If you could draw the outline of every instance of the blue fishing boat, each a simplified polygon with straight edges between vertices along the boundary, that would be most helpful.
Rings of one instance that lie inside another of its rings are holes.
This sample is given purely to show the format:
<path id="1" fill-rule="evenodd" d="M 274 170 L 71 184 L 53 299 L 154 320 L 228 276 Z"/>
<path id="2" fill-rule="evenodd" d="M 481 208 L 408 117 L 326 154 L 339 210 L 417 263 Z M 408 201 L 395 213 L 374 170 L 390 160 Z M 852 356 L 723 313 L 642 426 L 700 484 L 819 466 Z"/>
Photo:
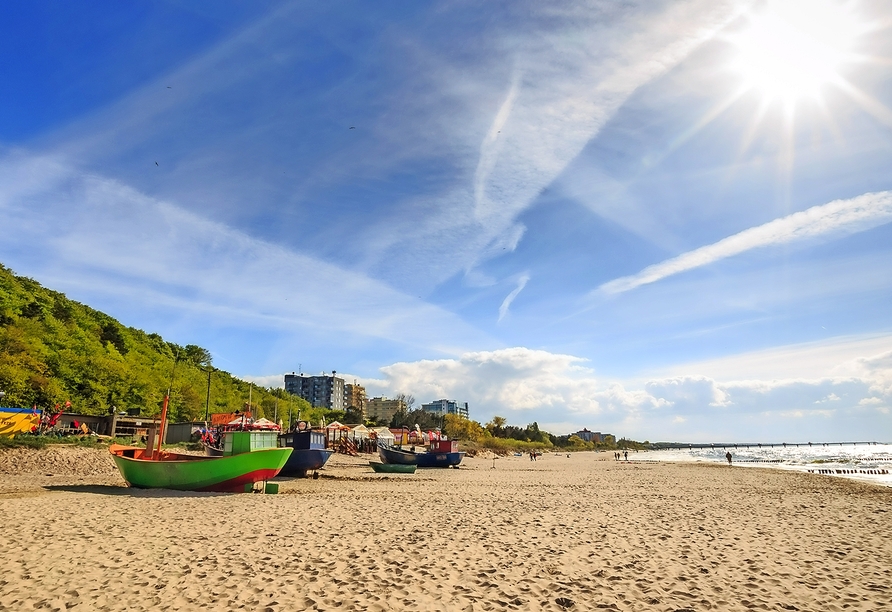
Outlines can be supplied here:
<path id="1" fill-rule="evenodd" d="M 453 440 L 432 440 L 428 451 L 420 453 L 416 453 L 416 458 L 417 466 L 422 468 L 437 467 L 458 467 L 464 457 L 465 452 L 458 451 L 458 442 Z"/>
<path id="2" fill-rule="evenodd" d="M 281 476 L 289 476 L 306 477 L 308 471 L 314 471 L 322 468 L 335 450 L 326 448 L 325 435 L 321 432 L 311 430 L 305 421 L 300 421 L 296 430 L 279 436 L 279 446 L 291 448 L 293 452 L 280 472 Z"/>
<path id="3" fill-rule="evenodd" d="M 378 454 L 384 464 L 392 464 L 417 465 L 417 454 L 412 450 L 405 450 L 378 442 Z"/>

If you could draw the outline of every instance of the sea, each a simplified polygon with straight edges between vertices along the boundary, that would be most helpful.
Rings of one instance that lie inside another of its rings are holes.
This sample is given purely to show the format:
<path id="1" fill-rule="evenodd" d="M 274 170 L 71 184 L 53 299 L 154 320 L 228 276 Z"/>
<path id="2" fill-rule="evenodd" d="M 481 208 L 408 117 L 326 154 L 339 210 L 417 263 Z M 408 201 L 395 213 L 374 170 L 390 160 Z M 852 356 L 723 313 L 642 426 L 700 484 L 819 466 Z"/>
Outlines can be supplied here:
<path id="1" fill-rule="evenodd" d="M 765 467 L 821 474 L 879 484 L 892 488 L 892 443 L 863 443 L 829 443 L 825 444 L 819 443 L 797 445 L 748 447 L 730 444 L 704 448 L 680 448 L 633 453 L 629 452 L 629 459 L 639 461 L 705 462 L 726 463 L 725 453 L 731 452 L 733 465 L 745 467 Z"/>

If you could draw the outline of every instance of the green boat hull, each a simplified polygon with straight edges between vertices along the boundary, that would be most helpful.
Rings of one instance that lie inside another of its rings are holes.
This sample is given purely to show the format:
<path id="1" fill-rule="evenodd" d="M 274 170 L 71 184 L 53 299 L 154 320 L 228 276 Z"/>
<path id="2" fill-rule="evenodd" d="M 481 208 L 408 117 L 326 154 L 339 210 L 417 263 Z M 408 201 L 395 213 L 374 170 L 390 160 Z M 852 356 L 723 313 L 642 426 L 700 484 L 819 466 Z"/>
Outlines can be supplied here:
<path id="1" fill-rule="evenodd" d="M 212 457 L 163 453 L 161 460 L 141 459 L 143 448 L 114 446 L 110 449 L 114 460 L 125 481 L 131 486 L 137 488 L 162 488 L 187 491 L 244 492 L 252 490 L 254 483 L 274 478 L 285 464 L 292 451 L 290 448 L 274 448 L 221 457 Z"/>
<path id="2" fill-rule="evenodd" d="M 370 465 L 375 472 L 384 473 L 415 473 L 417 466 L 412 464 L 399 464 L 385 463 L 370 461 Z"/>

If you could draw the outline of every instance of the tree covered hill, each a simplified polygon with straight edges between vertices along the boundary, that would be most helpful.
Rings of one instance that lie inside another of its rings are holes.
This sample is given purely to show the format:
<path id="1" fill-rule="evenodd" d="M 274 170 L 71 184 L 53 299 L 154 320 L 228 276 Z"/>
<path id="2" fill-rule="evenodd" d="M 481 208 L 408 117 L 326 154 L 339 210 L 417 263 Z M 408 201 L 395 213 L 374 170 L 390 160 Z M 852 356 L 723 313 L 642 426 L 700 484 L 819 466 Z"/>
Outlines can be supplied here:
<path id="1" fill-rule="evenodd" d="M 0 264 L 0 391 L 6 392 L 1 404 L 9 406 L 49 408 L 58 403 L 71 402 L 71 411 L 86 414 L 106 414 L 114 407 L 120 410 L 139 407 L 144 415 L 158 414 L 173 374 L 170 409 L 173 420 L 202 420 L 204 416 L 210 370 L 210 413 L 244 410 L 251 394 L 254 414 L 273 419 L 278 398 L 278 415 L 287 423 L 289 410 L 308 409 L 310 405 L 298 398 L 289 399 L 284 390 L 259 388 L 212 367 L 210 352 L 195 345 L 178 346 L 156 334 L 125 326 L 110 316 L 67 298 L 64 294 L 44 288 L 34 280 L 16 275 Z"/>

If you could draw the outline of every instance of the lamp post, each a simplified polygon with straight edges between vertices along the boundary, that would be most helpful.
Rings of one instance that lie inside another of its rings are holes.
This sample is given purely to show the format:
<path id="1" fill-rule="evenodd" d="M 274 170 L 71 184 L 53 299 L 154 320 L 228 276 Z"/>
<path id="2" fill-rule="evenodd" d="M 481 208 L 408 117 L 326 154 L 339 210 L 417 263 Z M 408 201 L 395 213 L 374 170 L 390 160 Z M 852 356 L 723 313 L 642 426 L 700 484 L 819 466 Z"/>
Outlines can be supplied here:
<path id="1" fill-rule="evenodd" d="M 216 368 L 210 367 L 207 371 L 207 387 L 206 404 L 205 423 L 207 427 L 207 425 L 209 414 L 209 404 L 210 392 L 211 374 Z"/>

